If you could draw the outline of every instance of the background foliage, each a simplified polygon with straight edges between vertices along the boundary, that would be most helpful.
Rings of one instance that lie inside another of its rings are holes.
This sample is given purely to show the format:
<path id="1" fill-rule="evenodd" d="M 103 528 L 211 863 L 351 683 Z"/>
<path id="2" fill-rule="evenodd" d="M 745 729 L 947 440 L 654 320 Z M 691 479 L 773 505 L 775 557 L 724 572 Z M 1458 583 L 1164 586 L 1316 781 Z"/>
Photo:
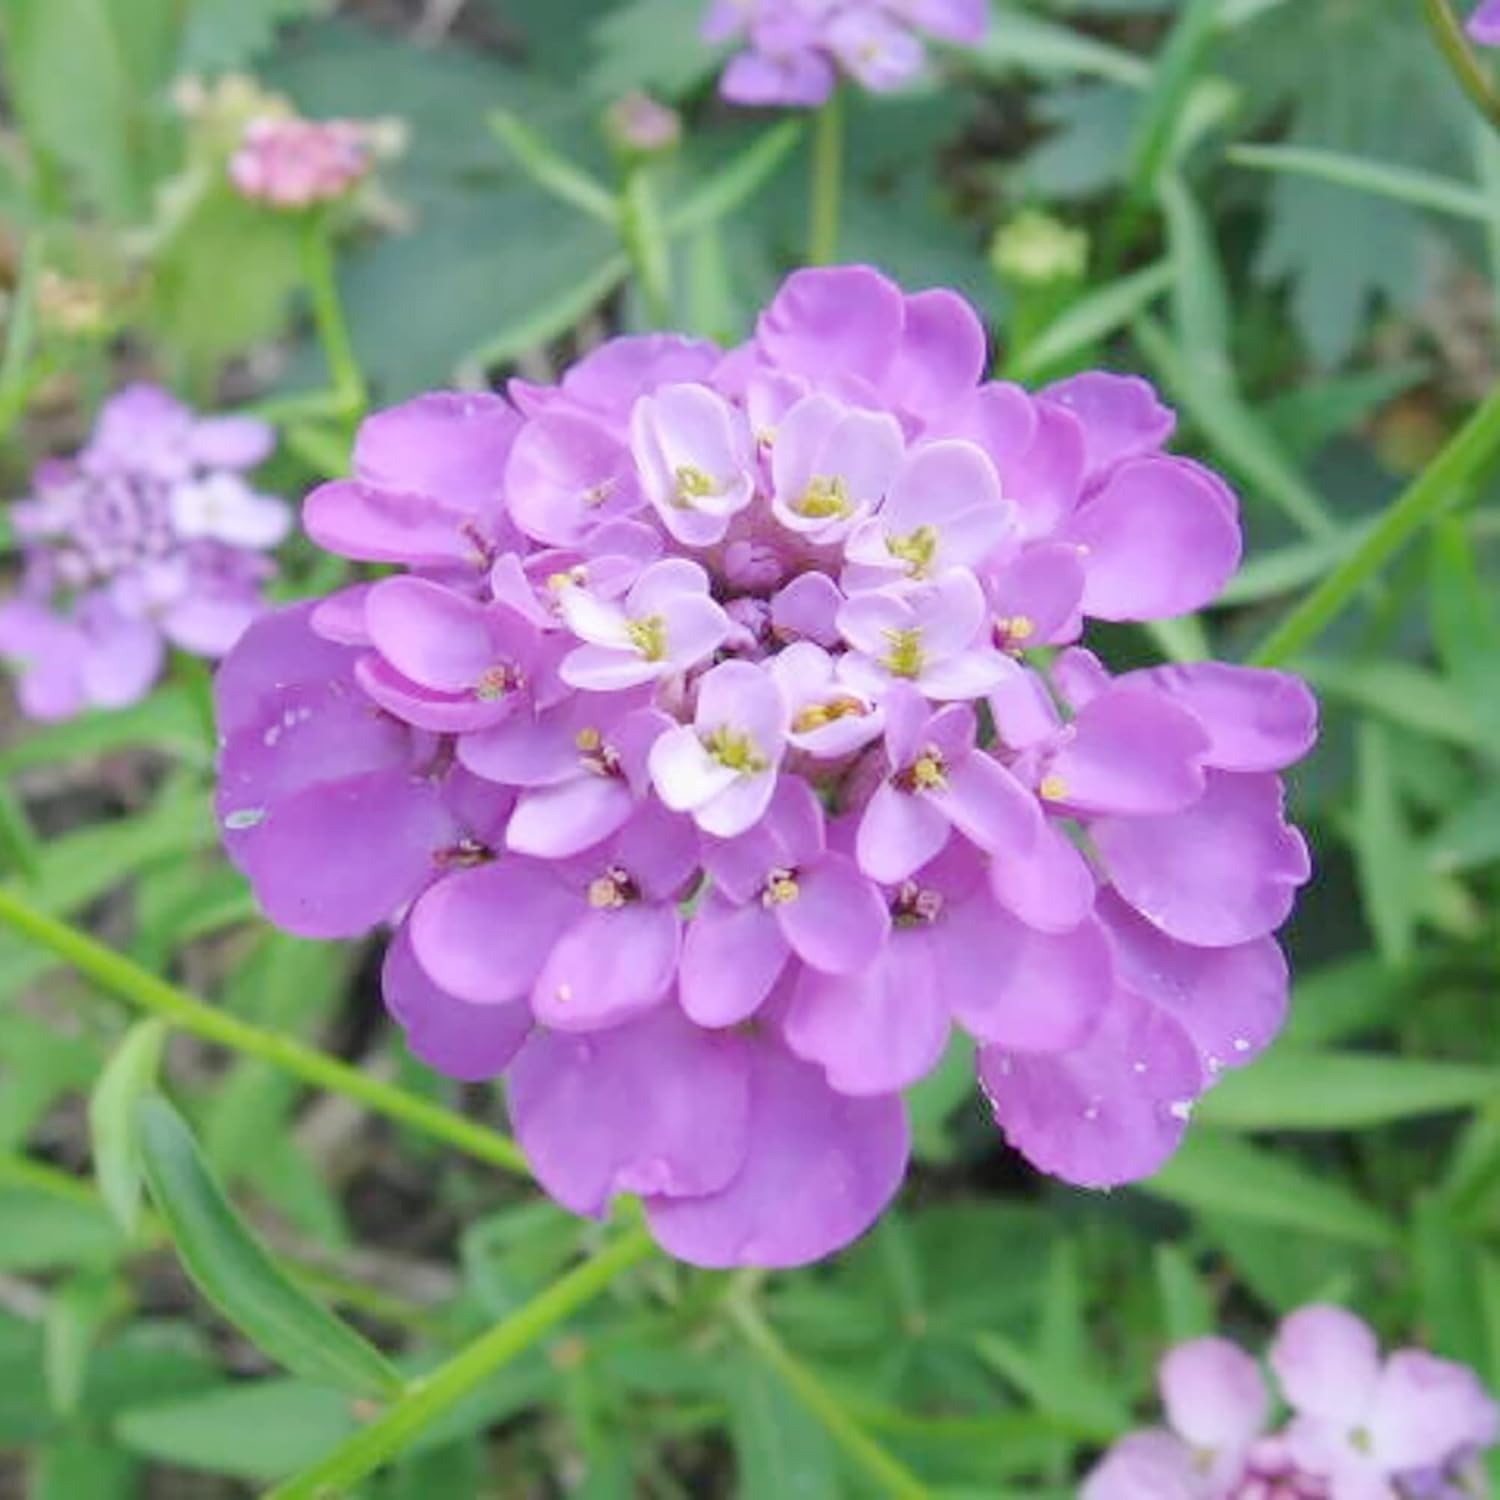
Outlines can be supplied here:
<path id="1" fill-rule="evenodd" d="M 509 1343 L 374 1476 L 330 1491 L 387 1500 L 464 1496 L 1066 1496 L 1091 1452 L 1133 1423 L 1163 1343 L 1219 1325 L 1254 1340 L 1278 1314 L 1314 1296 L 1349 1301 L 1391 1338 L 1418 1339 L 1500 1381 L 1500 1045 L 1496 890 L 1500 864 L 1500 513 L 1490 464 L 1430 483 L 1422 517 L 1443 513 L 1315 639 L 1280 639 L 1325 697 L 1325 738 L 1295 787 L 1320 870 L 1290 935 L 1297 980 L 1292 1026 L 1266 1059 L 1210 1096 L 1180 1157 L 1140 1189 L 1095 1196 L 1044 1183 L 1005 1153 L 958 1053 L 913 1098 L 919 1161 L 896 1212 L 835 1264 L 790 1276 L 717 1278 L 653 1260 L 580 1287 L 572 1318 L 529 1324 L 531 1300 L 601 1242 L 626 1265 L 640 1250 L 551 1208 L 511 1169 L 492 1092 L 454 1089 L 411 1060 L 380 1014 L 372 951 L 298 942 L 258 925 L 246 888 L 215 853 L 203 679 L 185 670 L 137 709 L 39 731 L 5 720 L 0 957 L 0 1442 L 17 1485 L 40 1500 L 260 1494 L 357 1436 L 393 1391 L 450 1390 L 411 1382 L 500 1325 Z M 673 325 L 732 340 L 803 247 L 802 128 L 720 106 L 694 0 L 0 0 L 7 124 L 0 136 L 0 277 L 9 287 L 0 412 L 6 491 L 21 494 L 31 459 L 78 436 L 99 396 L 127 372 L 156 370 L 201 400 L 271 403 L 285 440 L 268 478 L 291 495 L 342 464 L 358 405 L 519 370 L 542 379 L 602 332 L 653 317 L 633 268 L 666 256 Z M 1377 520 L 1495 383 L 1500 141 L 1461 94 L 1408 0 L 1040 0 L 997 5 L 990 41 L 912 97 L 853 101 L 842 256 L 873 261 L 911 285 L 957 284 L 992 318 L 1001 369 L 1033 381 L 1092 364 L 1150 372 L 1183 411 L 1182 441 L 1238 481 L 1251 543 L 1247 567 L 1212 617 L 1113 637 L 1115 659 L 1250 653 L 1301 595 L 1383 533 Z M 408 146 L 383 172 L 379 213 L 344 234 L 336 273 L 355 363 L 309 292 L 300 226 L 239 203 L 194 153 L 172 98 L 176 79 L 248 69 L 313 115 L 398 116 Z M 654 172 L 659 221 L 588 211 L 578 168 L 612 200 L 622 178 L 598 125 L 605 108 L 633 88 L 676 102 L 689 122 L 682 151 Z M 1022 277 L 991 237 L 1036 209 L 1089 236 L 1087 270 Z M 103 311 L 84 327 L 49 315 L 47 275 L 98 290 Z M 288 594 L 331 581 L 309 552 L 292 556 Z M 120 962 L 49 918 L 80 924 L 138 967 Z"/>

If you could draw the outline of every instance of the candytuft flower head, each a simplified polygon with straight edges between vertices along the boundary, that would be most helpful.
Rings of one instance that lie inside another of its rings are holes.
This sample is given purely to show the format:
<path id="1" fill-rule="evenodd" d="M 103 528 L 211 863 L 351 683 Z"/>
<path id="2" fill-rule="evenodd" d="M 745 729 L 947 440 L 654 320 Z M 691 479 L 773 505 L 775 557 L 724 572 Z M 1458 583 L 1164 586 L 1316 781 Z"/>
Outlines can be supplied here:
<path id="1" fill-rule="evenodd" d="M 352 475 L 316 489 L 303 512 L 312 539 L 341 556 L 410 570 L 259 622 L 220 672 L 221 814 L 227 844 L 274 920 L 305 936 L 346 936 L 395 919 L 386 999 L 420 1056 L 459 1076 L 507 1073 L 515 1130 L 545 1188 L 578 1212 L 601 1213 L 614 1192 L 638 1192 L 661 1245 L 700 1265 L 791 1265 L 825 1256 L 865 1230 L 899 1187 L 908 1149 L 901 1091 L 935 1067 L 956 1024 L 979 1041 L 980 1073 L 1000 1127 L 1033 1164 L 1074 1184 L 1108 1186 L 1153 1172 L 1181 1140 L 1194 1099 L 1272 1039 L 1286 1006 L 1287 970 L 1273 935 L 1310 872 L 1304 842 L 1285 820 L 1279 774 L 1314 742 L 1316 705 L 1297 678 L 1211 662 L 1111 675 L 1082 643 L 1088 620 L 1154 620 L 1208 604 L 1236 568 L 1240 543 L 1235 497 L 1214 474 L 1164 450 L 1173 418 L 1142 380 L 1092 373 L 1034 392 L 986 379 L 986 334 L 970 306 L 947 290 L 908 295 L 870 268 L 795 273 L 736 350 L 663 334 L 610 341 L 547 388 L 517 381 L 501 396 L 432 394 L 369 418 L 357 438 Z"/>
<path id="2" fill-rule="evenodd" d="M 341 199 L 369 174 L 375 163 L 378 134 L 367 122 L 339 119 L 321 121 L 274 113 L 256 116 L 246 124 L 240 142 L 228 165 L 229 178 L 241 195 L 281 210 L 297 210 Z"/>
<path id="3" fill-rule="evenodd" d="M 701 28 L 708 42 L 740 41 L 745 48 L 730 61 L 719 82 L 723 96 L 734 102 L 751 105 L 816 106 L 826 101 L 843 75 L 875 93 L 900 89 L 923 71 L 927 59 L 923 35 L 971 47 L 983 39 L 988 23 L 988 0 L 711 0 Z"/>
<path id="4" fill-rule="evenodd" d="M 1489 46 L 1500 46 L 1500 0 L 1480 0 L 1480 3 L 1470 16 L 1468 23 L 1468 32 L 1472 39 L 1479 44 Z"/>
<path id="5" fill-rule="evenodd" d="M 1289 1413 L 1283 1426 L 1271 1431 L 1271 1392 L 1257 1362 L 1229 1340 L 1210 1336 L 1179 1345 L 1162 1360 L 1157 1377 L 1168 1426 L 1131 1434 L 1116 1444 L 1084 1482 L 1081 1500 L 1256 1500 L 1284 1496 L 1292 1500 L 1458 1500 L 1477 1493 L 1475 1461 L 1500 1438 L 1500 1410 L 1470 1369 L 1415 1349 L 1400 1349 L 1382 1361 L 1374 1334 L 1357 1316 L 1334 1306 L 1310 1305 L 1284 1319 L 1269 1350 L 1269 1364 Z"/>
<path id="6" fill-rule="evenodd" d="M 262 588 L 273 569 L 265 554 L 286 536 L 293 518 L 284 501 L 257 492 L 244 475 L 266 457 L 274 443 L 271 428 L 244 417 L 200 417 L 157 386 L 128 386 L 104 403 L 89 443 L 70 460 L 44 462 L 34 474 L 32 495 L 11 510 L 26 561 L 19 596 L 0 608 L 0 654 L 17 664 L 21 707 L 38 720 L 62 719 L 89 707 L 120 707 L 144 697 L 159 673 L 166 645 L 211 658 L 227 652 L 263 607 Z"/>

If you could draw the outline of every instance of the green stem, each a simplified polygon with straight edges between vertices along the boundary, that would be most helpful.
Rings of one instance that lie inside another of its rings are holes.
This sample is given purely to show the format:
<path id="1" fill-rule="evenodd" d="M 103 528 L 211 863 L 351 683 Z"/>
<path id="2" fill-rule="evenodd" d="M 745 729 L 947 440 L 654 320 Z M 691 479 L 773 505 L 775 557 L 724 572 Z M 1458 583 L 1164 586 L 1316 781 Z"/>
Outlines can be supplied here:
<path id="1" fill-rule="evenodd" d="M 309 217 L 304 245 L 304 270 L 311 299 L 315 329 L 327 363 L 334 394 L 343 413 L 355 417 L 362 415 L 368 403 L 367 389 L 350 336 L 339 293 L 331 231 L 326 217 L 320 214 Z"/>
<path id="2" fill-rule="evenodd" d="M 845 144 L 844 95 L 837 88 L 815 116 L 812 146 L 810 225 L 808 261 L 812 266 L 833 264 L 838 258 L 839 229 Z"/>
<path id="3" fill-rule="evenodd" d="M 888 1493 L 902 1500 L 931 1500 L 932 1490 L 862 1430 L 841 1404 L 804 1365 L 795 1358 L 744 1295 L 731 1297 L 725 1305 L 746 1339 L 776 1372 L 855 1464 Z"/>
<path id="4" fill-rule="evenodd" d="M 654 329 L 668 328 L 672 321 L 671 270 L 670 249 L 656 194 L 653 168 L 647 163 L 638 163 L 627 170 L 623 185 L 619 218 L 621 236 L 632 264 L 648 323 Z"/>
<path id="5" fill-rule="evenodd" d="M 1485 67 L 1480 61 L 1468 39 L 1464 27 L 1448 0 L 1423 0 L 1424 10 L 1430 32 L 1461 87 L 1491 125 L 1500 131 L 1500 98 Z"/>
<path id="6" fill-rule="evenodd" d="M 334 1500 L 403 1451 L 415 1437 L 481 1385 L 500 1368 L 525 1351 L 603 1291 L 625 1271 L 648 1256 L 654 1247 L 647 1231 L 638 1228 L 626 1232 L 594 1256 L 560 1278 L 517 1311 L 429 1375 L 418 1380 L 375 1421 L 311 1467 L 269 1492 L 264 1500 Z"/>
<path id="7" fill-rule="evenodd" d="M 1284 618 L 1249 659 L 1252 665 L 1275 668 L 1293 659 L 1314 641 L 1382 567 L 1500 454 L 1500 389 L 1498 385 L 1433 461 L 1383 513 L 1352 552 Z"/>
<path id="8" fill-rule="evenodd" d="M 486 1164 L 522 1174 L 529 1170 L 524 1155 L 512 1140 L 488 1127 L 377 1078 L 289 1036 L 256 1027 L 207 1004 L 96 941 L 78 929 L 35 908 L 11 888 L 0 886 L 0 922 L 38 943 L 105 990 L 148 1012 L 163 1016 L 178 1028 L 245 1055 L 259 1057 L 316 1087 L 351 1098 L 375 1112 L 442 1141 Z"/>
<path id="9" fill-rule="evenodd" d="M 34 882 L 40 872 L 40 846 L 23 801 L 6 783 L 0 781 L 0 851 L 24 882 Z"/>
<path id="10" fill-rule="evenodd" d="M 29 238 L 22 255 L 11 304 L 5 346 L 0 361 L 0 437 L 8 434 L 23 412 L 31 389 L 28 374 L 31 352 L 35 337 L 37 292 L 44 266 L 45 243 L 42 231 L 34 231 Z"/>

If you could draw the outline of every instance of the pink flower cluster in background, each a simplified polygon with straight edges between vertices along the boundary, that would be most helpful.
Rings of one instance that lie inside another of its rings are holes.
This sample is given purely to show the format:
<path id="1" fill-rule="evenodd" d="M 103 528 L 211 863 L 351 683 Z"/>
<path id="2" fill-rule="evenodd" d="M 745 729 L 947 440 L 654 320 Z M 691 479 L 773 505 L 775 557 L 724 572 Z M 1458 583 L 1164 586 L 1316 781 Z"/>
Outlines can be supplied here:
<path id="1" fill-rule="evenodd" d="M 1358 1317 L 1338 1307 L 1311 1304 L 1283 1320 L 1269 1352 L 1269 1364 L 1289 1414 L 1273 1431 L 1271 1393 L 1256 1361 L 1233 1343 L 1216 1336 L 1195 1340 L 1170 1350 L 1157 1373 L 1168 1426 L 1132 1434 L 1115 1445 L 1082 1486 L 1081 1500 L 1462 1500 L 1484 1492 L 1475 1460 L 1500 1437 L 1500 1412 L 1471 1369 L 1415 1349 L 1399 1349 L 1382 1360 L 1375 1335 Z"/>
<path id="2" fill-rule="evenodd" d="M 1500 0 L 1482 0 L 1469 18 L 1468 29 L 1471 38 L 1482 45 L 1500 46 Z"/>
<path id="3" fill-rule="evenodd" d="M 341 198 L 372 170 L 376 154 L 373 127 L 365 122 L 341 119 L 315 120 L 274 113 L 257 116 L 248 123 L 227 169 L 232 183 L 243 196 L 285 210 L 301 209 Z"/>
<path id="4" fill-rule="evenodd" d="M 263 606 L 262 590 L 273 569 L 265 554 L 289 532 L 293 514 L 284 501 L 257 492 L 244 476 L 272 450 L 274 435 L 268 424 L 240 416 L 199 417 L 159 387 L 137 383 L 105 402 L 89 442 L 71 460 L 48 460 L 33 475 L 32 495 L 10 507 L 10 519 L 26 559 L 19 595 L 0 607 L 0 653 L 16 667 L 21 708 L 41 721 L 65 718 L 89 707 L 118 708 L 144 697 L 160 672 L 167 644 L 197 655 L 216 657 L 229 650 Z"/>
<path id="5" fill-rule="evenodd" d="M 698 1264 L 794 1265 L 829 1253 L 865 1229 L 900 1185 L 909 1146 L 901 1093 L 939 1063 L 955 1023 L 979 1042 L 979 1072 L 1001 1128 L 1035 1165 L 1072 1183 L 1106 1187 L 1153 1172 L 1180 1142 L 1194 1099 L 1276 1034 L 1288 980 L 1275 932 L 1310 870 L 1304 841 L 1285 819 L 1280 771 L 1314 742 L 1317 708 L 1302 682 L 1283 674 L 1207 662 L 1112 674 L 1079 642 L 1086 622 L 1174 617 L 1212 601 L 1241 556 L 1236 499 L 1218 476 L 1164 450 L 1174 419 L 1143 381 L 1098 372 L 1035 393 L 987 379 L 986 333 L 968 303 L 945 289 L 908 296 L 870 268 L 794 273 L 737 350 L 663 334 L 607 342 L 549 388 L 513 381 L 508 396 L 431 394 L 370 418 L 359 432 L 352 476 L 308 497 L 305 529 L 334 554 L 407 570 L 261 621 L 220 671 L 221 813 L 228 845 L 273 921 L 305 936 L 346 937 L 401 914 L 385 970 L 386 999 L 419 1056 L 459 1078 L 508 1077 L 513 1125 L 544 1187 L 578 1213 L 602 1214 L 612 1193 L 638 1192 L 661 1245 Z"/>
<path id="6" fill-rule="evenodd" d="M 988 26 L 988 0 L 712 0 L 702 26 L 705 39 L 714 43 L 742 40 L 746 47 L 731 60 L 720 79 L 724 97 L 746 105 L 816 106 L 828 100 L 842 74 L 875 93 L 899 89 L 921 73 L 927 60 L 922 34 L 973 47 L 982 40 Z"/>

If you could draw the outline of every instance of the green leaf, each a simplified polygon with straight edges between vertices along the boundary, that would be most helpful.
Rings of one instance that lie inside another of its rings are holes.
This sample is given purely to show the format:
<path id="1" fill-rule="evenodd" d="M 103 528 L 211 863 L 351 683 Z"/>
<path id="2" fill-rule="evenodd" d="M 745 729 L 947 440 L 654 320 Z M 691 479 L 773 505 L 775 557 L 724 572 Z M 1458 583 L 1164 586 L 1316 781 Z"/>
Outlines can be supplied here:
<path id="1" fill-rule="evenodd" d="M 389 1397 L 402 1390 L 401 1377 L 376 1349 L 288 1278 L 231 1207 L 204 1162 L 190 1131 L 173 1108 L 157 1095 L 139 1100 L 135 1112 L 142 1161 L 149 1189 L 189 1275 L 202 1294 L 262 1351 L 294 1373 L 362 1396 Z"/>
<path id="2" fill-rule="evenodd" d="M 538 186 L 587 215 L 613 227 L 620 217 L 617 195 L 553 147 L 550 142 L 513 113 L 497 109 L 489 115 L 490 128 L 522 169 Z"/>
<path id="3" fill-rule="evenodd" d="M 667 215 L 667 230 L 674 236 L 692 234 L 710 226 L 742 207 L 771 177 L 801 139 L 804 132 L 802 121 L 788 120 L 763 133 L 737 155 L 717 168 Z"/>
<path id="4" fill-rule="evenodd" d="M 833 1500 L 840 1494 L 835 1453 L 821 1425 L 797 1401 L 784 1382 L 759 1359 L 738 1359 L 727 1375 L 730 1416 L 729 1427 L 736 1460 L 736 1494 L 744 1500 Z"/>
<path id="5" fill-rule="evenodd" d="M 195 0 L 187 9 L 187 26 L 177 67 L 184 74 L 215 74 L 242 69 L 271 49 L 279 26 L 328 7 L 325 0 Z"/>
<path id="6" fill-rule="evenodd" d="M 74 1433 L 58 1440 L 38 1453 L 27 1494 L 30 1500 L 135 1500 L 140 1491 L 136 1464 L 117 1448 L 83 1433 Z"/>
<path id="7" fill-rule="evenodd" d="M 154 1090 L 162 1052 L 169 1030 L 166 1022 L 156 1019 L 140 1021 L 127 1032 L 106 1066 L 89 1098 L 88 1115 L 96 1177 L 105 1202 L 127 1236 L 134 1234 L 139 1221 L 142 1180 L 134 1117 L 135 1105 L 144 1094 Z"/>
<path id="8" fill-rule="evenodd" d="M 1298 657 L 1297 669 L 1325 696 L 1336 697 L 1389 722 L 1466 749 L 1481 749 L 1478 732 L 1469 706 L 1444 679 L 1424 668 L 1398 660 L 1351 662 L 1322 657 Z"/>
<path id="9" fill-rule="evenodd" d="M 1128 1423 L 1128 1412 L 1111 1388 L 1074 1370 L 1063 1370 L 1052 1365 L 1044 1357 L 1022 1347 L 1018 1342 L 993 1333 L 982 1333 L 975 1336 L 975 1347 L 986 1361 L 1064 1432 L 1091 1442 L 1106 1443 L 1120 1434 Z"/>
<path id="10" fill-rule="evenodd" d="M 1342 1130 L 1359 1129 L 1425 1115 L 1472 1108 L 1500 1096 L 1500 1068 L 1347 1052 L 1300 1052 L 1279 1047 L 1244 1070 L 1227 1075 L 1197 1108 L 1200 1118 L 1211 1125 L 1241 1130 Z"/>
<path id="11" fill-rule="evenodd" d="M 1075 302 L 1022 348 L 1008 364 L 1007 373 L 1017 379 L 1030 379 L 1110 337 L 1135 319 L 1173 284 L 1174 268 L 1163 261 L 1111 282 Z"/>
<path id="12" fill-rule="evenodd" d="M 1204 211 L 1179 174 L 1165 173 L 1157 192 L 1165 214 L 1173 275 L 1172 292 L 1173 322 L 1179 347 L 1187 351 L 1195 370 L 1204 377 L 1231 386 L 1229 291 Z"/>
<path id="13" fill-rule="evenodd" d="M 1232 145 L 1224 154 L 1231 163 L 1248 168 L 1305 175 L 1324 182 L 1384 197 L 1409 206 L 1485 223 L 1493 222 L 1497 212 L 1481 192 L 1462 183 L 1446 180 L 1425 172 L 1329 150 L 1287 145 Z"/>
<path id="14" fill-rule="evenodd" d="M 1493 757 L 1500 757 L 1500 659 L 1500 621 L 1481 575 L 1475 550 L 1463 520 L 1451 517 L 1437 520 L 1432 533 L 1429 596 L 1434 636 L 1447 672 L 1465 702 L 1476 727 L 1480 748 Z"/>
<path id="15" fill-rule="evenodd" d="M 1138 1185 L 1141 1190 L 1191 1208 L 1274 1227 L 1298 1230 L 1357 1245 L 1388 1247 L 1398 1239 L 1395 1227 L 1381 1211 L 1359 1199 L 1336 1181 L 1308 1169 L 1289 1155 L 1274 1153 L 1234 1136 L 1195 1126 L 1175 1156 L 1155 1176 Z"/>
<path id="16" fill-rule="evenodd" d="M 113 1272 L 79 1271 L 59 1284 L 49 1298 L 44 1324 L 43 1369 L 52 1409 L 62 1417 L 71 1416 L 77 1409 L 84 1390 L 92 1350 L 107 1322 L 128 1304 L 128 1291 Z"/>
<path id="17" fill-rule="evenodd" d="M 26 770 L 63 763 L 88 763 L 126 749 L 152 749 L 206 767 L 211 763 L 214 748 L 205 738 L 200 719 L 186 693 L 174 685 L 166 685 L 139 704 L 118 710 L 94 711 L 56 725 L 30 727 L 25 737 L 0 749 L 0 775 L 13 776 Z"/>
<path id="18" fill-rule="evenodd" d="M 1388 729 L 1368 719 L 1358 725 L 1356 743 L 1356 788 L 1353 841 L 1364 908 L 1381 953 L 1391 965 L 1402 965 L 1411 957 L 1423 891 L 1423 873 L 1397 785 Z"/>
<path id="19" fill-rule="evenodd" d="M 82 1265 L 106 1265 L 114 1262 L 127 1247 L 117 1227 L 102 1205 L 74 1202 L 25 1188 L 0 1188 L 0 1271 L 39 1271 Z"/>
<path id="20" fill-rule="evenodd" d="M 1077 30 L 1012 8 L 995 20 L 978 46 L 964 51 L 964 61 L 984 75 L 1005 77 L 1018 70 L 1047 76 L 1078 75 L 1095 77 L 1132 88 L 1144 88 L 1152 75 L 1148 65 L 1129 52 L 1100 41 Z"/>
<path id="21" fill-rule="evenodd" d="M 1167 1342 L 1177 1344 L 1212 1333 L 1216 1328 L 1214 1299 L 1186 1253 L 1173 1244 L 1161 1243 L 1154 1248 L 1154 1265 Z"/>

